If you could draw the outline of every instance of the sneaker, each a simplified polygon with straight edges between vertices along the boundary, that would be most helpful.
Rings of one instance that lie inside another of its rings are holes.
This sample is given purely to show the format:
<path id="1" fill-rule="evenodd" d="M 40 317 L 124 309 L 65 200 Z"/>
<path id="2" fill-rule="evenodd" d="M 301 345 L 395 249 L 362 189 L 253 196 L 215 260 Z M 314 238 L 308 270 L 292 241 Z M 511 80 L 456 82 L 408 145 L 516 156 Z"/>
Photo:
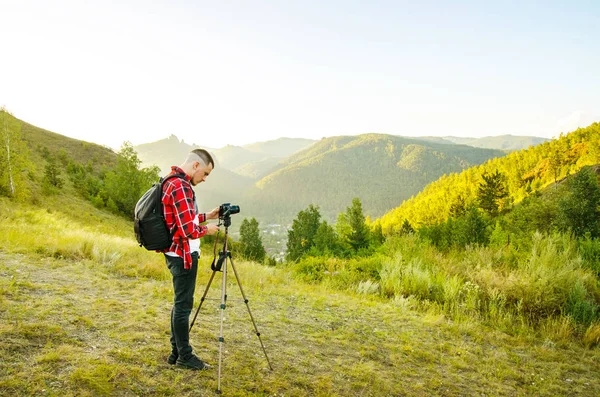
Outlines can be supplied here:
<path id="1" fill-rule="evenodd" d="M 178 358 L 178 353 L 174 352 L 173 352 L 168 356 L 167 362 L 171 365 L 175 365 Z"/>
<path id="2" fill-rule="evenodd" d="M 207 370 L 211 368 L 211 366 L 201 360 L 196 356 L 192 354 L 189 358 L 185 360 L 179 357 L 176 361 L 176 366 L 182 368 L 190 369 L 195 370 Z"/>

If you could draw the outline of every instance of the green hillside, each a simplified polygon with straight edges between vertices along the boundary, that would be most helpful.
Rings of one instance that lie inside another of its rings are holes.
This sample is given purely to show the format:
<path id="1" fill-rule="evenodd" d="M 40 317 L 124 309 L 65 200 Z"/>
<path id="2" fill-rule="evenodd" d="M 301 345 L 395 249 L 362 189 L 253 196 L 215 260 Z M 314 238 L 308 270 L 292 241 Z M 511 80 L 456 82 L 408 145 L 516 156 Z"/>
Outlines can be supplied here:
<path id="1" fill-rule="evenodd" d="M 306 149 L 291 156 L 280 163 L 280 169 L 258 181 L 255 187 L 245 195 L 244 199 L 253 214 L 264 219 L 278 220 L 277 216 L 289 217 L 312 203 L 319 206 L 324 217 L 332 221 L 356 196 L 362 200 L 366 213 L 372 217 L 381 215 L 399 203 L 417 193 L 427 184 L 445 174 L 460 171 L 498 156 L 503 156 L 504 152 L 486 149 L 478 149 L 465 146 L 439 144 L 388 135 L 368 134 L 357 136 L 343 136 L 324 139 Z"/>
<path id="2" fill-rule="evenodd" d="M 82 199 L 98 208 L 132 219 L 135 204 L 139 198 L 158 177 L 157 168 L 140 168 L 140 162 L 130 144 L 125 143 L 117 154 L 105 147 L 67 137 L 33 126 L 18 119 L 2 109 L 0 113 L 0 125 L 3 141 L 0 151 L 0 196 L 7 196 L 17 201 L 24 201 L 38 203 L 45 197 L 63 196 L 65 200 Z"/>
<path id="3" fill-rule="evenodd" d="M 504 179 L 509 196 L 502 205 L 505 209 L 512 203 L 518 202 L 544 187 L 557 181 L 587 165 L 600 164 L 600 123 L 595 123 L 586 128 L 581 128 L 555 140 L 519 151 L 513 152 L 506 156 L 493 159 L 481 165 L 470 168 L 464 171 L 445 175 L 427 186 L 424 190 L 381 217 L 380 222 L 386 232 L 398 231 L 406 219 L 413 225 L 432 224 L 442 222 L 449 217 L 452 206 L 463 201 L 468 205 L 475 202 L 478 184 L 482 181 L 482 175 L 486 173 L 491 174 L 498 171 Z"/>
<path id="4" fill-rule="evenodd" d="M 30 150 L 34 151 L 45 148 L 51 153 L 56 156 L 62 154 L 81 164 L 86 164 L 90 161 L 96 168 L 115 166 L 117 157 L 115 153 L 112 149 L 92 143 L 71 138 L 40 128 L 19 120 L 21 124 L 21 130 L 22 138 L 27 144 Z"/>

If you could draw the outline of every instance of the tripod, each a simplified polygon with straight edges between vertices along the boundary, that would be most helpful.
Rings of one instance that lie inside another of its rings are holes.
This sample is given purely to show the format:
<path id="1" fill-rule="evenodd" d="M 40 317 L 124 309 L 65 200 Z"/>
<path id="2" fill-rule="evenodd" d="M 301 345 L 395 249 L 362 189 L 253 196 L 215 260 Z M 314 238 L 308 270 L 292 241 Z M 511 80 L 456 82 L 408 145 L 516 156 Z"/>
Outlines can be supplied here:
<path id="1" fill-rule="evenodd" d="M 212 273 L 194 316 L 189 328 L 190 332 L 206 297 L 215 275 L 218 271 L 222 272 L 220 316 L 219 350 L 218 371 L 218 378 L 217 393 L 221 393 L 221 387 L 220 383 L 221 375 L 222 351 L 224 342 L 223 329 L 224 312 L 226 307 L 227 296 L 226 291 L 227 267 L 228 258 L 235 275 L 235 276 L 250 317 L 252 323 L 270 369 L 272 371 L 273 369 L 254 319 L 247 299 L 241 284 L 240 278 L 234 264 L 232 256 L 227 246 L 228 242 L 228 228 L 231 223 L 230 217 L 226 215 L 223 220 L 225 227 L 225 237 L 222 251 L 219 252 L 219 257 L 216 263 L 214 259 L 211 265 Z M 215 248 L 216 250 L 217 239 L 215 241 Z"/>

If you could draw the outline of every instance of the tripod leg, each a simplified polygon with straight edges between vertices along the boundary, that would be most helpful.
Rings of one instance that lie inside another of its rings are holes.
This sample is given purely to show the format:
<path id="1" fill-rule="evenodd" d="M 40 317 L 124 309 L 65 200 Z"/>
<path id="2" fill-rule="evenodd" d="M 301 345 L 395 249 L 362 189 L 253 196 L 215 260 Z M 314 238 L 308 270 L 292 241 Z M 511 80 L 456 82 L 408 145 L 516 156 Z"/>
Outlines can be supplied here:
<path id="1" fill-rule="evenodd" d="M 269 366 L 269 368 L 272 372 L 273 369 L 260 335 L 261 335 L 257 327 L 249 305 L 249 300 L 247 299 L 241 284 L 241 282 L 236 269 L 232 258 L 230 253 L 228 253 L 229 258 L 239 287 L 245 303 L 257 336 Z"/>
<path id="2" fill-rule="evenodd" d="M 227 265 L 227 259 L 225 258 L 222 268 L 222 292 L 220 310 L 221 308 L 220 317 L 220 323 L 219 346 L 218 373 L 218 380 L 217 393 L 221 393 L 221 371 L 222 357 L 223 343 L 224 345 L 223 329 L 224 313 L 226 306 L 227 295 L 226 292 Z"/>
<path id="3" fill-rule="evenodd" d="M 211 284 L 215 275 L 216 271 L 213 271 L 213 272 L 209 280 L 205 290 L 202 296 L 199 304 L 189 328 L 190 332 L 196 320 L 198 314 L 206 297 Z"/>

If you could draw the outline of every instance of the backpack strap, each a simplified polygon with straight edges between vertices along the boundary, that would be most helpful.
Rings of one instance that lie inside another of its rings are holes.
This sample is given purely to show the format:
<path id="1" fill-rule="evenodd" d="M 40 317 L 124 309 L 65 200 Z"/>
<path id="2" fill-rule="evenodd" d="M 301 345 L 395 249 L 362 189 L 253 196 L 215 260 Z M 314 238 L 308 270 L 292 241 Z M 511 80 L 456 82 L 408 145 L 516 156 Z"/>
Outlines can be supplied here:
<path id="1" fill-rule="evenodd" d="M 170 174 L 164 177 L 161 177 L 159 182 L 161 183 L 161 187 L 163 186 L 166 181 L 172 178 L 177 177 L 178 177 L 185 180 L 186 178 L 186 174 L 180 173 L 172 173 L 174 174 Z"/>
<path id="2" fill-rule="evenodd" d="M 161 216 L 164 218 L 163 210 L 162 197 L 163 190 L 164 184 L 166 181 L 172 178 L 178 177 L 182 179 L 187 182 L 186 175 L 187 174 L 179 173 L 168 174 L 167 176 L 160 179 L 160 185 L 159 194 L 160 194 L 158 203 L 159 207 L 158 206 L 157 211 L 160 211 Z M 195 204 L 195 193 L 192 187 L 193 199 Z M 171 232 L 171 236 L 173 236 L 175 229 L 174 230 L 172 234 Z M 183 245 L 183 241 L 181 241 L 180 244 Z M 175 228 L 177 227 L 175 224 Z"/>
<path id="3" fill-rule="evenodd" d="M 185 180 L 186 179 L 186 175 L 181 173 L 173 173 L 175 174 L 170 174 L 164 177 L 161 177 L 159 181 L 160 185 L 160 189 L 157 189 L 157 192 L 156 192 L 158 200 L 156 200 L 155 214 L 156 213 L 161 214 L 161 216 L 163 212 L 162 197 L 164 185 L 166 181 L 173 178 L 178 177 Z"/>

